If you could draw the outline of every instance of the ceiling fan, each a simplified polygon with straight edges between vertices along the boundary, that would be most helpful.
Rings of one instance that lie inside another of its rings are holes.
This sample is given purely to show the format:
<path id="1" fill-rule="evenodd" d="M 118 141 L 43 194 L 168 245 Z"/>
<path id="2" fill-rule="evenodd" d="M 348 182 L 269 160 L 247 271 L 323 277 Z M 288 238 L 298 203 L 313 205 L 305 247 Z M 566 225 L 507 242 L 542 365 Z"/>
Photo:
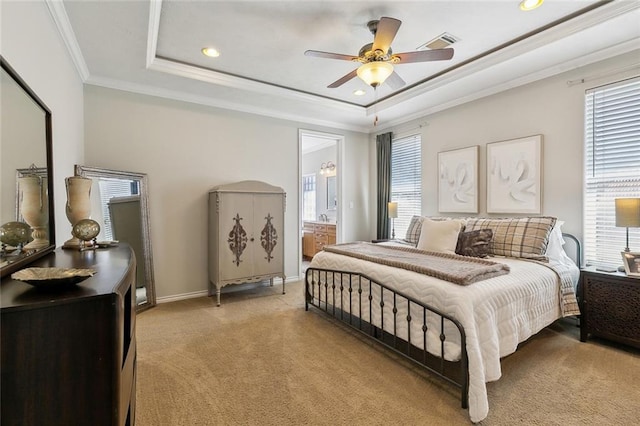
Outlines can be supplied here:
<path id="1" fill-rule="evenodd" d="M 336 88 L 358 76 L 369 85 L 375 88 L 386 81 L 394 89 L 399 89 L 407 83 L 394 71 L 393 64 L 412 63 L 452 59 L 454 52 L 452 48 L 448 48 L 400 53 L 392 53 L 391 44 L 401 24 L 400 20 L 388 17 L 381 17 L 380 20 L 372 20 L 367 23 L 368 28 L 374 36 L 374 41 L 362 47 L 357 56 L 310 50 L 305 51 L 305 56 L 352 61 L 362 63 L 359 67 L 327 86 L 329 88 Z"/>

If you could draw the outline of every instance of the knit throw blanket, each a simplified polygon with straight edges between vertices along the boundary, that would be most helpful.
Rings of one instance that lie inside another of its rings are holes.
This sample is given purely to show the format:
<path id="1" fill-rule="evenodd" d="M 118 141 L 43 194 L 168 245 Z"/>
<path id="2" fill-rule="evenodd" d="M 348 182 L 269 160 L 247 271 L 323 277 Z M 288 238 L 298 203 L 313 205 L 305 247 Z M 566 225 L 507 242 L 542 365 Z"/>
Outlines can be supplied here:
<path id="1" fill-rule="evenodd" d="M 400 268 L 434 277 L 461 285 L 468 285 L 482 280 L 509 273 L 510 269 L 507 265 L 476 258 L 466 257 L 458 255 L 425 251 L 410 247 L 388 246 L 365 242 L 354 242 L 323 247 L 325 251 L 336 253 L 394 267 Z"/>

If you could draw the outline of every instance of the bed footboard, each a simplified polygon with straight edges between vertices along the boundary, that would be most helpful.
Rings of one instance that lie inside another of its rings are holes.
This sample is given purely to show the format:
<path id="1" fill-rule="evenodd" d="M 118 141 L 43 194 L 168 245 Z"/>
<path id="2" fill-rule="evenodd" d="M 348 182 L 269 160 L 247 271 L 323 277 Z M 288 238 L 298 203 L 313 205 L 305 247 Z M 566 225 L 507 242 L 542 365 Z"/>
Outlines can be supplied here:
<path id="1" fill-rule="evenodd" d="M 461 408 L 468 408 L 468 363 L 464 328 L 457 320 L 439 310 L 390 288 L 363 274 L 328 269 L 308 268 L 305 277 L 305 311 L 310 305 L 356 330 L 461 389 Z M 445 354 L 452 330 L 459 332 L 459 356 L 454 360 L 447 360 Z M 437 332 L 438 342 L 434 345 L 427 335 Z M 421 336 L 415 336 L 416 320 Z"/>

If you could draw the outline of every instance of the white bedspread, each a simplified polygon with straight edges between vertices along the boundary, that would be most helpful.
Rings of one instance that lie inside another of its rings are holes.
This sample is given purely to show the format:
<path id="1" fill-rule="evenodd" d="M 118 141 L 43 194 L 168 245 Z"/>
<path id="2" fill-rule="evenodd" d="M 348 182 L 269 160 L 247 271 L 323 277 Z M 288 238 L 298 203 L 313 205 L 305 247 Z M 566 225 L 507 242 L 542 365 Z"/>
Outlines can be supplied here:
<path id="1" fill-rule="evenodd" d="M 512 269 L 509 274 L 492 278 L 466 286 L 459 285 L 414 272 L 395 268 L 350 257 L 324 251 L 315 255 L 309 267 L 360 272 L 384 284 L 456 318 L 465 329 L 469 371 L 469 417 L 474 422 L 482 421 L 489 414 L 486 382 L 498 380 L 501 375 L 500 358 L 513 353 L 520 343 L 561 317 L 559 282 L 558 275 L 551 269 L 539 263 L 509 258 L 494 257 L 490 259 L 507 265 Z M 459 359 L 459 336 L 455 330 L 447 329 L 446 359 Z M 412 343 L 421 348 L 423 340 L 419 330 L 414 331 L 414 327 L 421 327 L 417 320 L 411 324 Z M 391 304 L 385 301 L 385 329 L 392 327 L 391 314 L 387 314 L 387 309 L 392 309 Z M 434 334 L 428 335 L 427 346 L 434 338 L 437 343 L 439 330 L 433 330 Z M 574 284 L 578 282 L 579 270 L 575 267 Z M 379 320 L 375 313 L 370 320 L 376 324 Z M 403 330 L 398 330 L 398 335 L 406 334 L 406 324 Z M 419 335 L 419 341 L 413 340 Z"/>

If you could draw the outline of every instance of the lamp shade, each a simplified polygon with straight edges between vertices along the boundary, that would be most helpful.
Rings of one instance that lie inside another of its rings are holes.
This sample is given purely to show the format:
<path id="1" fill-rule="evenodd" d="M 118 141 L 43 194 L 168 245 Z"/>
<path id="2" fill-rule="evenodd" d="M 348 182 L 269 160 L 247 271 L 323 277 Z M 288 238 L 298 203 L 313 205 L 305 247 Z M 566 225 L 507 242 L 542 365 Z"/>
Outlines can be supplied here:
<path id="1" fill-rule="evenodd" d="M 397 218 L 398 216 L 398 203 L 396 202 L 389 202 L 388 205 L 388 217 L 391 218 Z"/>
<path id="2" fill-rule="evenodd" d="M 640 198 L 619 198 L 615 200 L 615 205 L 616 227 L 640 227 Z"/>
<path id="3" fill-rule="evenodd" d="M 374 62 L 369 62 L 362 65 L 357 69 L 357 74 L 364 82 L 373 87 L 376 87 L 384 82 L 394 71 L 393 67 L 390 63 L 379 61 L 372 61 Z"/>

